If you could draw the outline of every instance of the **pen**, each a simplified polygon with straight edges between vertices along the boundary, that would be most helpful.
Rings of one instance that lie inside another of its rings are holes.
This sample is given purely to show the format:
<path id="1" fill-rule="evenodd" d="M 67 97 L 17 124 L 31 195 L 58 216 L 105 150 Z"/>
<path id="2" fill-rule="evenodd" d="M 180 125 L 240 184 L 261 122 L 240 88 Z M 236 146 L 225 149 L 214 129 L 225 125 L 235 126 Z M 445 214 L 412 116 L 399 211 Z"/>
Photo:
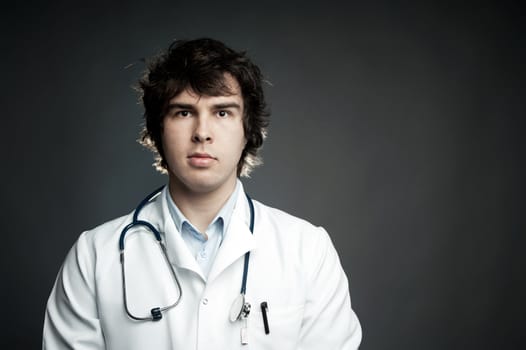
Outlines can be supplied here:
<path id="1" fill-rule="evenodd" d="M 265 334 L 269 334 L 270 330 L 269 329 L 269 325 L 267 315 L 268 310 L 268 306 L 267 302 L 262 302 L 261 305 L 261 309 L 263 318 L 263 322 L 265 331 Z"/>

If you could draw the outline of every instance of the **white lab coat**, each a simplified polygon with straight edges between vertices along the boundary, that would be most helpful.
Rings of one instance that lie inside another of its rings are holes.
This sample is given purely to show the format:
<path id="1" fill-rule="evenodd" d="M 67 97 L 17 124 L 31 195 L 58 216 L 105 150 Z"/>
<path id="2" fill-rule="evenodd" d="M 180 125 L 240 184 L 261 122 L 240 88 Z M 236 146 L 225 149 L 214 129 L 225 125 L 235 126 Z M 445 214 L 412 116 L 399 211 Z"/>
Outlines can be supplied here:
<path id="1" fill-rule="evenodd" d="M 59 273 L 47 305 L 43 335 L 43 349 L 118 349 L 122 350 L 147 349 L 165 350 L 174 349 L 195 350 L 274 349 L 284 350 L 357 349 L 361 340 L 361 326 L 351 306 L 347 279 L 333 245 L 324 229 L 255 201 L 255 227 L 253 236 L 249 229 L 249 208 L 244 191 L 240 189 L 229 227 L 206 281 L 196 261 L 177 232 L 166 203 L 165 188 L 160 196 L 141 211 L 140 218 L 147 220 L 163 232 L 169 258 L 181 282 L 183 294 L 179 305 L 165 313 L 160 321 L 135 321 L 128 317 L 124 310 L 121 266 L 119 259 L 118 240 L 123 227 L 131 221 L 132 214 L 111 221 L 81 235 L 69 253 Z M 128 234 L 126 240 L 125 261 L 129 310 L 137 316 L 148 316 L 150 308 L 167 305 L 177 299 L 178 291 L 151 233 L 137 230 Z M 240 294 L 244 256 L 247 251 L 251 251 L 246 299 L 253 306 L 247 321 L 248 345 L 241 345 L 240 336 L 243 321 L 230 322 L 228 318 L 232 302 Z M 269 334 L 265 334 L 260 304 L 265 300 L 268 304 Z"/>

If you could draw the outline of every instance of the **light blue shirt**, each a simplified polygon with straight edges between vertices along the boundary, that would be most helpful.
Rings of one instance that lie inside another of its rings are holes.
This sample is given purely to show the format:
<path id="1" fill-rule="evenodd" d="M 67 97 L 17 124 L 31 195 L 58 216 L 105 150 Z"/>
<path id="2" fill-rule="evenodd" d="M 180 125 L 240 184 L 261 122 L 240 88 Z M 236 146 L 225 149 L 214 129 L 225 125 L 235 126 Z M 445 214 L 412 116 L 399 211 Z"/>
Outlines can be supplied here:
<path id="1" fill-rule="evenodd" d="M 166 191 L 167 201 L 171 216 L 178 231 L 185 242 L 189 250 L 196 260 L 201 269 L 204 276 L 207 278 L 220 246 L 227 231 L 241 185 L 239 180 L 237 180 L 235 188 L 233 192 L 225 204 L 220 210 L 205 231 L 206 235 L 198 231 L 189 221 L 180 210 L 172 199 L 169 191 Z"/>

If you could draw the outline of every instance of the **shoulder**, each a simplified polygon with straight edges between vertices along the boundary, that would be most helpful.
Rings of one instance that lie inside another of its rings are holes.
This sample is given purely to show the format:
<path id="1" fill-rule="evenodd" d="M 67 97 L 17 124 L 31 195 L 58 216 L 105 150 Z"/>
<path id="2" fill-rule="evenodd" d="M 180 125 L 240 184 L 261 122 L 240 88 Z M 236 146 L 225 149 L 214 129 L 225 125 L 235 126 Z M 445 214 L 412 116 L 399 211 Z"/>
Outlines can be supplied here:
<path id="1" fill-rule="evenodd" d="M 258 201 L 254 200 L 256 220 L 256 228 L 261 226 L 261 235 L 266 236 L 274 236 L 274 239 L 278 240 L 284 244 L 299 248 L 305 252 L 314 251 L 318 252 L 322 249 L 326 249 L 332 246 L 331 240 L 326 230 L 321 226 L 317 226 L 306 220 L 279 209 L 268 206 Z"/>
<path id="2" fill-rule="evenodd" d="M 120 234 L 122 230 L 132 219 L 132 213 L 129 213 L 106 222 L 91 229 L 83 232 L 80 236 L 78 241 L 89 245 L 95 247 L 102 247 L 108 244 L 111 244 L 118 241 Z"/>
<path id="3" fill-rule="evenodd" d="M 119 240 L 124 228 L 133 221 L 134 210 L 127 214 L 108 221 L 89 230 L 82 232 L 76 242 L 72 250 L 76 252 L 77 256 L 83 256 L 87 259 L 96 264 L 113 262 L 119 258 Z M 148 221 L 157 227 L 163 222 L 162 207 L 162 201 L 157 200 L 153 200 L 142 208 L 141 215 L 141 219 Z"/>
<path id="4" fill-rule="evenodd" d="M 128 214 L 106 222 L 89 230 L 87 230 L 81 233 L 71 249 L 65 261 L 65 266 L 71 265 L 87 274 L 91 275 L 100 267 L 107 265 L 112 265 L 119 260 L 119 248 L 118 244 L 120 235 L 122 230 L 132 219 L 132 214 Z"/>
<path id="5" fill-rule="evenodd" d="M 291 225 L 294 227 L 309 229 L 315 228 L 315 226 L 306 220 L 293 215 L 284 211 L 267 205 L 260 202 L 256 200 L 253 200 L 254 205 L 256 213 L 263 219 L 268 220 L 269 223 L 274 224 L 282 224 Z"/>

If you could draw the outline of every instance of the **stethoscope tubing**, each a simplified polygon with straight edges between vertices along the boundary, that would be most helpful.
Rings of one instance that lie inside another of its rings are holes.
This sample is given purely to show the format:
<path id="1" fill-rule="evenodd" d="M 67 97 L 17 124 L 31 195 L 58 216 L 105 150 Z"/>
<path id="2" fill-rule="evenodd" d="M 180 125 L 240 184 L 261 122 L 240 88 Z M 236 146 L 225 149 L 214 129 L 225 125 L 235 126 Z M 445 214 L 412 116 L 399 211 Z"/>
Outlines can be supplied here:
<path id="1" fill-rule="evenodd" d="M 244 267 L 243 271 L 242 284 L 240 293 L 243 295 L 247 294 L 246 293 L 246 289 L 248 274 L 249 263 L 250 257 L 250 251 L 249 251 L 245 253 L 244 262 Z M 247 200 L 249 204 L 250 210 L 250 226 L 249 224 L 250 231 L 253 235 L 254 229 L 254 207 L 252 199 L 250 198 L 248 194 L 246 194 Z"/>
<path id="2" fill-rule="evenodd" d="M 123 288 L 124 307 L 127 314 L 130 318 L 139 321 L 159 321 L 162 317 L 162 313 L 178 305 L 181 300 L 183 292 L 178 278 L 174 268 L 169 260 L 166 248 L 162 240 L 161 234 L 152 224 L 147 221 L 141 220 L 138 217 L 142 209 L 154 198 L 159 195 L 165 186 L 163 185 L 154 191 L 142 200 L 136 208 L 133 215 L 132 222 L 126 225 L 121 232 L 119 239 L 119 246 Z M 133 228 L 141 225 L 154 234 L 155 238 L 158 243 L 165 261 L 169 268 L 170 272 L 179 292 L 179 296 L 175 302 L 169 305 L 162 307 L 155 307 L 150 310 L 151 316 L 140 317 L 132 314 L 129 309 L 128 305 L 126 285 L 125 262 L 125 237 L 128 231 Z M 242 281 L 241 286 L 241 294 L 244 298 L 246 292 L 250 255 L 250 251 L 245 253 Z M 255 212 L 252 199 L 246 193 L 246 197 L 249 204 L 250 212 L 250 223 L 249 227 L 252 234 L 254 232 Z"/>

